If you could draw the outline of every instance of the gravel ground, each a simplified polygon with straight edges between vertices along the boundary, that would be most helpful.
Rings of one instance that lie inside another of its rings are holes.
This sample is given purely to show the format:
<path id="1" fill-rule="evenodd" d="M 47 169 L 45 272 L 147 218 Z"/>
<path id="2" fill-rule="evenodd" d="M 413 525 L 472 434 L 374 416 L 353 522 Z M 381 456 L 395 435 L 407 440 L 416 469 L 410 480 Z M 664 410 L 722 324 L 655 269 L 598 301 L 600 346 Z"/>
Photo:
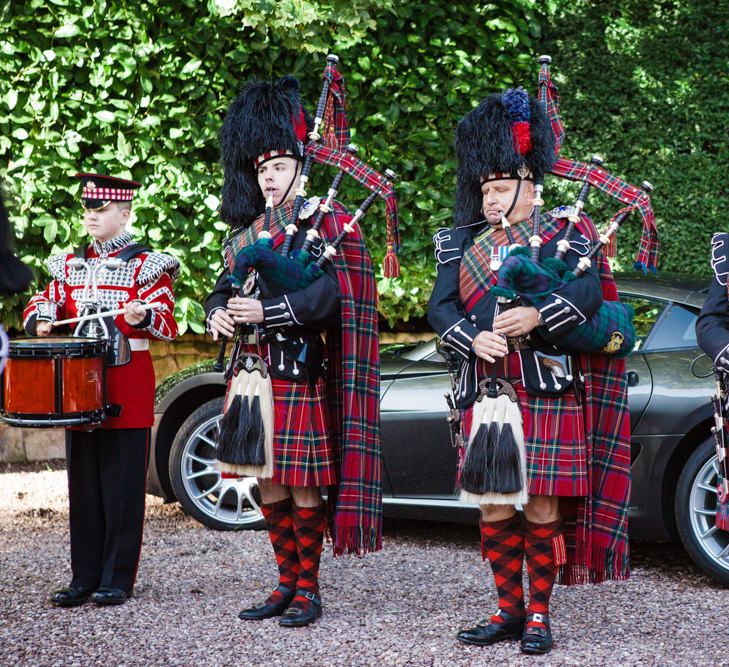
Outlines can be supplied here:
<path id="1" fill-rule="evenodd" d="M 383 551 L 361 559 L 322 557 L 322 593 L 325 614 L 316 625 L 302 629 L 281 629 L 274 620 L 246 624 L 236 618 L 241 607 L 264 598 L 275 582 L 275 568 L 266 532 L 225 533 L 208 530 L 184 515 L 177 505 L 166 505 L 149 495 L 143 555 L 134 597 L 121 607 L 99 608 L 91 603 L 75 609 L 54 609 L 47 601 L 48 592 L 69 581 L 65 472 L 55 469 L 40 470 L 0 468 L 0 665 L 298 665 L 416 665 L 727 665 L 726 591 L 698 572 L 678 546 L 636 544 L 633 548 L 634 575 L 629 582 L 556 589 L 551 608 L 556 645 L 549 657 L 523 657 L 516 643 L 508 642 L 489 648 L 463 646 L 454 639 L 455 632 L 493 611 L 496 603 L 487 566 L 480 562 L 476 527 L 416 522 L 387 522 Z"/>

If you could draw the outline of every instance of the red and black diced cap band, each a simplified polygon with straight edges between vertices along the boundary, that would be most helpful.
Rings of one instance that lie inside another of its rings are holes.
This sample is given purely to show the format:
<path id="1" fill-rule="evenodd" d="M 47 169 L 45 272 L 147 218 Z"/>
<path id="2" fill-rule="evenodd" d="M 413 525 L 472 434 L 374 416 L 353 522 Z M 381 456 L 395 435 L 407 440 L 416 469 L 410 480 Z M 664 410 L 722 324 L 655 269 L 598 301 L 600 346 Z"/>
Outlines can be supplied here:
<path id="1" fill-rule="evenodd" d="M 74 176 L 82 182 L 81 200 L 86 208 L 95 209 L 100 208 L 111 202 L 127 202 L 132 201 L 136 190 L 141 187 L 140 183 L 125 179 L 97 174 L 78 173 Z"/>

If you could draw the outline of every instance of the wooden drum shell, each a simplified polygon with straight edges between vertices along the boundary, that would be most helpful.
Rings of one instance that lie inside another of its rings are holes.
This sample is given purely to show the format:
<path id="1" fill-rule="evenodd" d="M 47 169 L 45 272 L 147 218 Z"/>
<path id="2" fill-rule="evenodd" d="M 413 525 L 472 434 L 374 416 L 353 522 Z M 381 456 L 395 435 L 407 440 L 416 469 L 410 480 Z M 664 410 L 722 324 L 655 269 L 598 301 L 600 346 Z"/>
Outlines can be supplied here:
<path id="1" fill-rule="evenodd" d="M 0 387 L 0 416 L 8 425 L 35 428 L 100 425 L 105 415 L 105 371 L 103 358 L 107 342 L 94 339 L 74 338 L 53 338 L 21 339 L 11 341 L 8 359 Z"/>

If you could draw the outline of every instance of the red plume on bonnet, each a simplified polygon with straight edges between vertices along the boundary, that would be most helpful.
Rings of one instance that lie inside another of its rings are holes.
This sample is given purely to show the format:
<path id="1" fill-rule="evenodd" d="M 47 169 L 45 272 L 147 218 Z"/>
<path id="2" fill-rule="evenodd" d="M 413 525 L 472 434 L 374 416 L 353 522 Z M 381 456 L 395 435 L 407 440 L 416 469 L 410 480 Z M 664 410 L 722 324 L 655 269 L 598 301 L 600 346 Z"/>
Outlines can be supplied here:
<path id="1" fill-rule="evenodd" d="M 294 113 L 291 118 L 291 122 L 293 127 L 296 138 L 303 143 L 306 143 L 308 130 L 303 108 L 299 107 L 298 114 Z"/>
<path id="2" fill-rule="evenodd" d="M 509 89 L 504 93 L 503 98 L 504 105 L 511 119 L 512 123 L 511 127 L 514 140 L 514 147 L 520 155 L 527 156 L 531 151 L 532 147 L 530 121 L 530 108 L 529 97 L 522 87 L 514 89 Z"/>

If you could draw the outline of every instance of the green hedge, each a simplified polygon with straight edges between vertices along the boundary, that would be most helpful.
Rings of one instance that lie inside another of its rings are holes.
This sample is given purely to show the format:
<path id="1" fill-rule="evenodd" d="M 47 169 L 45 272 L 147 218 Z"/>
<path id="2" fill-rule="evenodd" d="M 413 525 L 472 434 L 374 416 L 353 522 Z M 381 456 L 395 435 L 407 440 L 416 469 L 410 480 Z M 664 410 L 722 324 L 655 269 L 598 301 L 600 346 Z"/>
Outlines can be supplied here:
<path id="1" fill-rule="evenodd" d="M 568 127 L 564 154 L 586 160 L 593 152 L 603 155 L 607 165 L 636 184 L 647 178 L 656 187 L 652 199 L 658 222 L 661 241 L 660 271 L 684 271 L 708 276 L 711 232 L 727 231 L 726 180 L 729 169 L 729 73 L 726 49 L 727 2 L 710 0 L 671 1 L 605 0 L 599 3 L 581 0 L 560 3 L 545 30 L 539 47 L 553 56 L 554 70 L 561 91 L 563 116 Z M 638 218 L 620 234 L 619 266 L 631 268 L 640 228 Z M 588 207 L 602 223 L 616 207 L 602 196 L 594 196 Z"/>
<path id="2" fill-rule="evenodd" d="M 399 173 L 403 277 L 397 281 L 380 280 L 381 312 L 391 325 L 421 324 L 434 274 L 431 237 L 437 227 L 449 224 L 454 187 L 453 130 L 459 118 L 487 92 L 520 82 L 534 89 L 537 55 L 552 53 L 568 131 L 565 153 L 579 159 L 601 151 L 618 172 L 636 182 L 648 177 L 656 186 L 655 204 L 664 238 L 662 269 L 684 267 L 686 241 L 705 243 L 717 223 L 720 169 L 726 166 L 726 133 L 719 132 L 728 101 L 722 81 L 718 8 L 703 0 L 684 5 L 662 2 L 584 2 L 513 0 L 480 6 L 388 0 L 256 0 L 97 2 L 32 0 L 25 3 L 6 3 L 0 14 L 0 29 L 7 38 L 0 47 L 0 171 L 18 238 L 17 249 L 45 281 L 40 259 L 82 241 L 78 186 L 70 176 L 78 170 L 98 170 L 142 180 L 146 188 L 135 209 L 138 238 L 180 257 L 184 270 L 176 288 L 181 328 L 202 331 L 202 302 L 220 268 L 220 243 L 227 229 L 217 218 L 221 180 L 218 133 L 227 105 L 248 78 L 294 73 L 301 78 L 305 99 L 315 104 L 325 53 L 338 52 L 347 84 L 354 139 L 363 149 L 363 157 L 381 170 L 389 166 Z M 365 220 L 364 228 L 377 263 L 384 252 L 384 211 L 381 203 Z M 21 297 L 4 302 L 0 314 L 5 324 L 18 325 Z M 550 190 L 548 206 L 572 197 L 575 186 Z M 341 200 L 356 205 L 365 193 L 350 184 Z M 689 268 L 706 271 L 705 255 L 696 252 Z M 626 264 L 635 244 L 622 242 L 620 261 Z M 317 169 L 318 187 L 324 190 L 332 173 Z M 613 207 L 595 199 L 599 221 Z M 705 5 L 702 19 L 695 6 Z"/>
<path id="3" fill-rule="evenodd" d="M 184 269 L 176 289 L 181 327 L 201 331 L 202 302 L 220 267 L 219 248 L 226 229 L 217 219 L 221 174 L 218 162 L 218 130 L 227 105 L 247 78 L 293 73 L 300 76 L 305 97 L 313 104 L 318 96 L 324 55 L 330 50 L 339 53 L 348 87 L 354 138 L 364 149 L 364 157 L 379 168 L 392 167 L 401 175 L 400 191 L 404 276 L 398 283 L 381 282 L 381 311 L 391 321 L 422 316 L 433 271 L 429 241 L 434 227 L 449 220 L 454 167 L 450 148 L 453 128 L 459 116 L 487 85 L 507 84 L 530 64 L 526 46 L 537 28 L 529 0 L 515 0 L 478 9 L 381 0 L 270 1 L 220 0 L 212 2 L 152 0 L 135 4 L 73 0 L 31 1 L 22 8 L 6 5 L 0 17 L 0 30 L 10 38 L 1 48 L 0 71 L 8 84 L 0 104 L 0 156 L 22 256 L 38 269 L 41 257 L 81 241 L 77 185 L 68 177 L 79 169 L 104 171 L 143 180 L 146 188 L 135 211 L 141 238 L 180 257 Z M 385 249 L 382 205 L 364 224 L 377 262 Z M 4 305 L 3 318 L 17 324 L 17 300 Z M 350 186 L 344 203 L 358 203 L 363 193 Z M 321 169 L 321 187 L 332 178 Z"/>

